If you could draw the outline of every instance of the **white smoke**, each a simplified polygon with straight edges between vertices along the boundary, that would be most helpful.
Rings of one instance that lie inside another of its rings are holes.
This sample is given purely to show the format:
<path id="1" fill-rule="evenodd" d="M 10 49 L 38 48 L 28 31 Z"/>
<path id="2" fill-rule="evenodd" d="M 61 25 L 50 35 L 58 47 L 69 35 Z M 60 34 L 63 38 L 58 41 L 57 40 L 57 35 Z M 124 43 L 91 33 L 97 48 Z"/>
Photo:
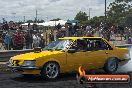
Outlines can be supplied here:
<path id="1" fill-rule="evenodd" d="M 130 48 L 130 54 L 131 60 L 126 64 L 120 67 L 119 68 L 117 72 L 121 72 L 125 73 L 130 72 L 132 71 L 132 48 Z"/>

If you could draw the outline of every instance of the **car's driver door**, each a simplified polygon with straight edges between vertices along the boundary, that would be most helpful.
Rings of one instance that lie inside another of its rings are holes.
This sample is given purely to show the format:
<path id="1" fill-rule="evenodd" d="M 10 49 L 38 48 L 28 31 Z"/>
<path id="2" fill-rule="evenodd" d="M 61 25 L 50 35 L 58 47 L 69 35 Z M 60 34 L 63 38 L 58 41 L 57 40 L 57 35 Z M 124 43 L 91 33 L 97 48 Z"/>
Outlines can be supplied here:
<path id="1" fill-rule="evenodd" d="M 68 67 L 70 71 L 78 71 L 79 66 L 83 66 L 84 68 L 88 67 L 86 66 L 87 62 L 87 57 L 86 53 L 87 55 L 86 49 L 87 45 L 85 45 L 85 40 L 80 40 L 80 39 L 76 41 L 75 41 L 71 48 L 70 47 L 69 51 L 72 49 L 76 50 L 74 51 L 76 52 L 67 52 L 67 67 Z M 80 45 L 79 41 L 81 41 L 81 44 L 83 45 Z"/>

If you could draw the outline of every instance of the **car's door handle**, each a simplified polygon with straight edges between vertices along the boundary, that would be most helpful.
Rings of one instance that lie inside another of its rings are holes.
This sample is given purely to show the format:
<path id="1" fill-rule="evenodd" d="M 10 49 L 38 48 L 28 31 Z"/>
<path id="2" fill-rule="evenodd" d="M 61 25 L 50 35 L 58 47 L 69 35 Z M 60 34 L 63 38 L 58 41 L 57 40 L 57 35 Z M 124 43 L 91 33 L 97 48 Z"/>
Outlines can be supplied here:
<path id="1" fill-rule="evenodd" d="M 104 52 L 107 54 L 108 54 L 108 52 Z"/>

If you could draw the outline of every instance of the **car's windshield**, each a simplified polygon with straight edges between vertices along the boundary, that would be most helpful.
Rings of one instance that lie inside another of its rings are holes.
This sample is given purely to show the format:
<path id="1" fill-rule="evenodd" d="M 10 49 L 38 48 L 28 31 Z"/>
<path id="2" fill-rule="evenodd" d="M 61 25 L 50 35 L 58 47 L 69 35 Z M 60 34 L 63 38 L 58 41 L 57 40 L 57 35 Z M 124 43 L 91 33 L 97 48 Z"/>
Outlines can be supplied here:
<path id="1" fill-rule="evenodd" d="M 44 50 L 63 50 L 67 48 L 68 48 L 72 41 L 73 40 L 56 40 L 58 41 L 54 41 L 49 44 L 49 45 L 44 48 Z"/>

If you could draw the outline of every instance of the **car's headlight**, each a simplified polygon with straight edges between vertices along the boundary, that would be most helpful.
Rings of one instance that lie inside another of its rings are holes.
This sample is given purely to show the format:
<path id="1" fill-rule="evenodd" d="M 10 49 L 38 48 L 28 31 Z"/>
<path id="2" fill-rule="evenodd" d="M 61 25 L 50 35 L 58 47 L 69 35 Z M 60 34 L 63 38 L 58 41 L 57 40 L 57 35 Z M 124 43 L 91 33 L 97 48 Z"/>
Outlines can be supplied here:
<path id="1" fill-rule="evenodd" d="M 35 62 L 37 61 L 34 60 L 25 60 L 23 64 L 21 65 L 24 66 L 32 66 L 30 67 L 35 66 Z"/>

